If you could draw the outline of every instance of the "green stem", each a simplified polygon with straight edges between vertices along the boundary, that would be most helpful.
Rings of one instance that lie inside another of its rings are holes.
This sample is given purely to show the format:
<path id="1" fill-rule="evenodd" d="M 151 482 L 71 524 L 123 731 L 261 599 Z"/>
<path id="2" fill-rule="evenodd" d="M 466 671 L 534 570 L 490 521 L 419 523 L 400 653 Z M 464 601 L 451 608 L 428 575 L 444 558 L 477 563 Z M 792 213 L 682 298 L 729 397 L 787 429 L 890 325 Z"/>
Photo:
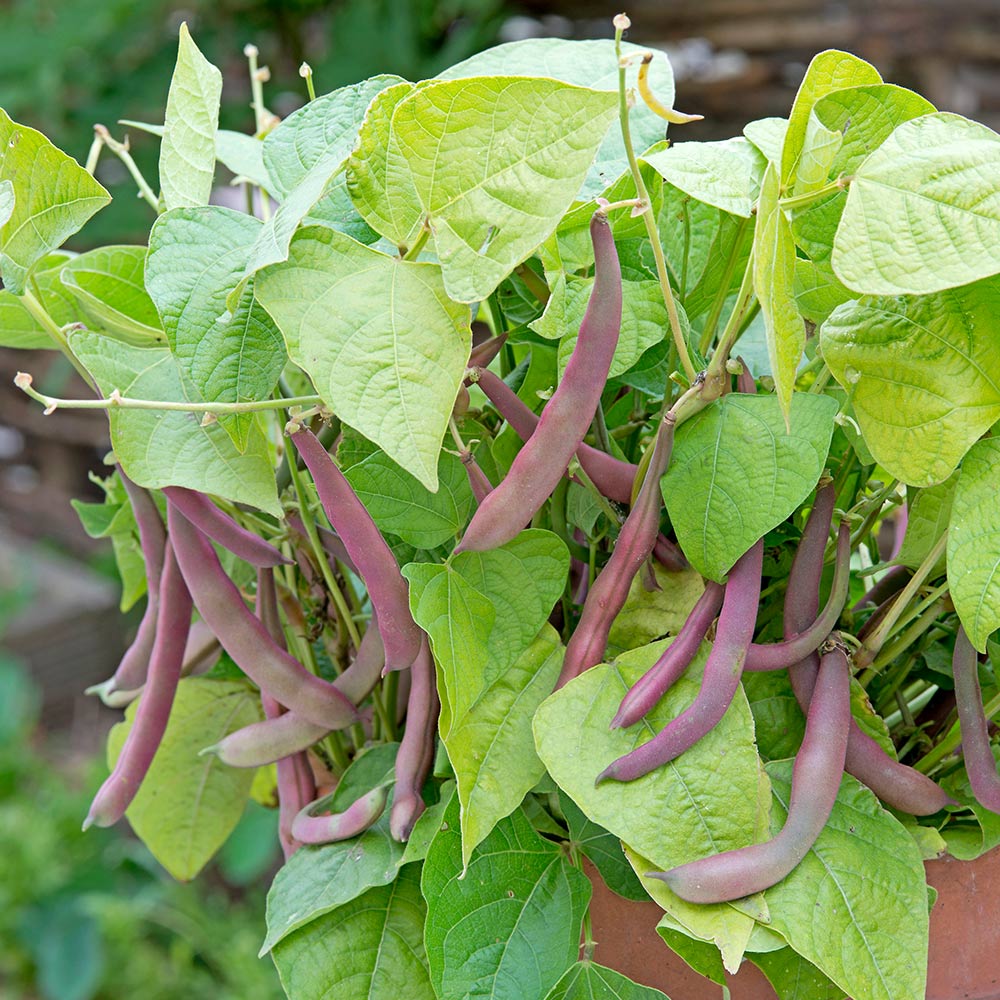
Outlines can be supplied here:
<path id="1" fill-rule="evenodd" d="M 391 741 L 396 739 L 398 735 L 397 718 L 397 704 L 399 677 L 399 671 L 390 671 L 382 683 L 381 692 L 383 703 L 383 713 L 384 723 L 387 727 L 387 738 Z"/>
<path id="2" fill-rule="evenodd" d="M 305 80 L 308 96 L 310 102 L 314 101 L 316 97 L 312 68 L 307 62 L 303 61 L 299 68 L 299 75 Z"/>
<path id="3" fill-rule="evenodd" d="M 642 215 L 655 260 L 657 274 L 668 315 L 675 347 L 682 367 L 689 383 L 694 383 L 696 374 L 680 322 L 652 209 L 651 201 L 638 164 L 630 134 L 628 99 L 626 89 L 626 67 L 622 63 L 621 43 L 623 28 L 616 25 L 615 36 L 616 55 L 619 61 L 619 115 L 621 131 L 630 169 L 637 193 L 643 204 Z"/>
<path id="4" fill-rule="evenodd" d="M 961 742 L 961 730 L 959 721 L 955 721 L 950 728 L 946 736 L 939 741 L 936 746 L 912 766 L 923 774 L 929 774 L 937 764 L 956 749 Z M 1000 692 L 984 705 L 984 713 L 987 721 L 991 721 L 1000 711 Z"/>
<path id="5" fill-rule="evenodd" d="M 408 261 L 416 260 L 428 241 L 430 234 L 430 230 L 429 226 L 425 220 L 413 245 L 406 250 L 403 254 L 402 259 Z"/>
<path id="6" fill-rule="evenodd" d="M 602 451 L 611 455 L 611 447 L 608 429 L 602 403 L 598 402 L 593 423 L 592 425 L 596 436 L 597 441 Z"/>
<path id="7" fill-rule="evenodd" d="M 93 177 L 99 160 L 101 150 L 104 145 L 103 140 L 96 133 L 89 150 L 85 165 L 85 171 Z"/>
<path id="8" fill-rule="evenodd" d="M 546 305 L 550 297 L 550 292 L 548 286 L 534 270 L 523 262 L 515 269 L 515 273 L 541 305 Z"/>
<path id="9" fill-rule="evenodd" d="M 699 345 L 701 354 L 706 357 L 710 348 L 729 290 L 731 281 L 739 256 L 745 228 L 751 220 L 747 218 L 740 221 L 738 231 L 727 261 L 722 280 L 711 310 L 705 324 Z M 751 264 L 748 260 L 748 269 Z"/>
<path id="10" fill-rule="evenodd" d="M 261 138 L 264 126 L 263 82 L 258 75 L 258 48 L 252 44 L 247 44 L 244 48 L 244 54 L 248 60 L 252 99 L 252 106 L 255 118 L 255 135 Z"/>
<path id="11" fill-rule="evenodd" d="M 42 326 L 59 348 L 60 352 L 65 356 L 87 384 L 97 392 L 96 383 L 72 351 L 62 330 L 51 317 L 40 300 L 27 288 L 21 297 L 21 302 L 36 321 Z M 50 397 L 44 397 L 31 388 L 31 376 L 18 372 L 14 380 L 15 384 L 29 395 L 44 402 Z"/>
<path id="12" fill-rule="evenodd" d="M 95 124 L 94 129 L 96 135 L 111 152 L 123 163 L 136 184 L 143 199 L 148 203 L 155 213 L 160 214 L 159 200 L 141 173 L 130 154 L 128 142 L 121 143 L 113 139 L 105 126 Z"/>
<path id="13" fill-rule="evenodd" d="M 753 272 L 753 258 L 751 254 L 747 264 L 735 304 L 707 367 L 705 383 L 714 399 L 722 394 L 723 386 L 729 383 L 729 377 L 726 367 L 730 354 L 743 330 L 743 321 L 754 303 Z"/>
<path id="14" fill-rule="evenodd" d="M 818 200 L 825 197 L 829 194 L 843 191 L 850 183 L 853 177 L 841 177 L 816 189 L 797 196 L 784 197 L 779 200 L 779 208 L 785 211 L 793 211 L 809 205 Z"/>

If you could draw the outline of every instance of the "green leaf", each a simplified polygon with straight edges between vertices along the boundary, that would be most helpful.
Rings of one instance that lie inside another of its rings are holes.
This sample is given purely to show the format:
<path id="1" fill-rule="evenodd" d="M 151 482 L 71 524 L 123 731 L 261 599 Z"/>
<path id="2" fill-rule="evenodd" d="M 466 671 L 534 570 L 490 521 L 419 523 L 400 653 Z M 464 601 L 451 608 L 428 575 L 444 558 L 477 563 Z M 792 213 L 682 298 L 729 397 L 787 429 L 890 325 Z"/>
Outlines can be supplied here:
<path id="1" fill-rule="evenodd" d="M 786 671 L 769 671 L 765 672 L 745 672 L 741 680 L 753 714 L 757 742 L 760 755 L 767 761 L 794 756 L 802 742 L 805 726 L 805 719 L 792 690 Z"/>
<path id="2" fill-rule="evenodd" d="M 764 974 L 781 1000 L 845 1000 L 844 991 L 838 987 L 813 965 L 789 947 L 770 952 L 750 955 L 750 959 Z"/>
<path id="3" fill-rule="evenodd" d="M 972 811 L 975 820 L 974 824 L 958 824 L 950 821 L 943 831 L 948 853 L 962 860 L 972 860 L 1000 845 L 1000 815 L 982 806 L 972 791 L 965 767 L 961 766 L 941 780 L 941 787 L 958 802 Z M 997 749 L 994 744 L 991 748 L 996 759 Z"/>
<path id="4" fill-rule="evenodd" d="M 244 810 L 255 771 L 227 767 L 212 755 L 199 756 L 202 749 L 238 729 L 260 720 L 261 712 L 257 694 L 244 683 L 188 678 L 180 682 L 163 739 L 141 788 L 125 814 L 137 835 L 172 876 L 183 881 L 190 880 L 204 867 L 236 826 Z M 141 697 L 126 709 L 126 721 L 114 726 L 108 738 L 108 765 L 113 768 L 134 719 Z"/>
<path id="5" fill-rule="evenodd" d="M 426 218 L 450 298 L 463 302 L 480 302 L 553 230 L 576 196 L 617 108 L 616 94 L 576 87 L 552 79 L 513 77 L 477 77 L 428 84 L 414 90 L 376 119 L 369 115 L 361 132 L 364 150 L 366 128 L 385 138 L 384 160 L 353 157 L 349 165 L 352 196 L 367 222 L 389 239 L 406 244 L 413 238 L 416 219 Z M 383 211 L 371 212 L 371 205 L 386 176 L 405 187 L 402 211 L 387 227 Z M 491 149 L 489 158 L 467 156 L 469 148 Z"/>
<path id="6" fill-rule="evenodd" d="M 268 399 L 277 382 L 286 361 L 282 336 L 256 297 L 253 282 L 244 286 L 235 310 L 231 313 L 226 308 L 227 296 L 241 280 L 250 248 L 263 225 L 254 217 L 219 206 L 174 209 L 161 215 L 152 226 L 145 284 L 159 312 L 172 352 L 182 373 L 202 399 L 213 402 L 242 402 Z M 219 421 L 241 451 L 246 448 L 256 423 L 253 413 L 225 415 Z"/>
<path id="7" fill-rule="evenodd" d="M 679 572 L 668 571 L 654 561 L 653 568 L 657 589 L 647 590 L 640 572 L 633 580 L 621 611 L 612 624 L 609 636 L 609 654 L 639 647 L 668 635 L 677 635 L 704 589 L 704 582 L 696 570 L 688 568 Z"/>
<path id="8" fill-rule="evenodd" d="M 186 22 L 180 25 L 177 59 L 167 99 L 160 153 L 159 170 L 163 202 L 166 209 L 207 205 L 211 194 L 216 160 L 216 136 L 222 87 L 222 73 L 203 56 L 191 37 Z"/>
<path id="9" fill-rule="evenodd" d="M 890 474 L 913 486 L 927 486 L 942 482 L 949 476 L 968 449 L 1000 416 L 1000 341 L 993 335 L 1000 309 L 1000 281 L 990 280 L 928 296 L 869 298 L 837 307 L 821 328 L 821 351 L 836 378 L 853 396 L 854 410 L 870 452 Z"/>
<path id="10" fill-rule="evenodd" d="M 264 166 L 262 141 L 255 136 L 223 129 L 216 131 L 215 144 L 215 154 L 217 159 L 237 177 L 242 178 L 269 192 L 270 179 Z"/>
<path id="11" fill-rule="evenodd" d="M 828 260 L 814 261 L 797 256 L 794 266 L 793 291 L 795 306 L 800 315 L 817 326 L 826 320 L 837 306 L 854 298 L 853 294 L 843 286 L 834 274 Z"/>
<path id="12" fill-rule="evenodd" d="M 0 182 L 0 228 L 2 228 L 9 220 L 13 214 L 15 206 L 15 199 L 13 183 L 8 178 Z"/>
<path id="13" fill-rule="evenodd" d="M 449 80 L 475 76 L 531 76 L 548 77 L 573 85 L 618 93 L 618 65 L 612 40 L 571 40 L 544 38 L 523 40 L 499 45 L 470 57 L 440 74 L 439 78 Z M 618 176 L 628 170 L 628 161 L 620 131 L 616 128 L 609 131 L 600 146 L 577 198 L 587 202 L 600 193 Z M 672 106 L 675 90 L 672 70 L 665 52 L 624 42 L 621 53 L 626 57 L 651 51 L 653 58 L 648 69 L 650 86 L 661 102 Z M 630 111 L 629 122 L 633 148 L 643 150 L 663 139 L 666 122 L 639 101 Z M 638 59 L 626 67 L 626 86 L 634 88 L 637 84 Z"/>
<path id="14" fill-rule="evenodd" d="M 654 154 L 645 154 L 643 158 L 668 182 L 697 200 L 736 216 L 750 217 L 758 196 L 761 179 L 767 160 L 746 138 L 736 137 L 727 140 L 712 142 L 681 142 Z"/>
<path id="15" fill-rule="evenodd" d="M 852 777 L 845 775 L 830 819 L 806 857 L 784 880 L 765 892 L 773 929 L 788 941 L 792 948 L 824 973 L 849 995 L 874 1000 L 912 1000 L 924 996 L 927 957 L 928 915 L 926 877 L 918 848 L 900 823 L 881 807 L 871 792 Z M 792 761 L 780 761 L 766 765 L 775 798 L 772 810 L 772 829 L 775 833 L 783 825 L 788 801 Z M 823 912 L 823 921 L 816 921 L 816 912 Z"/>
<path id="16" fill-rule="evenodd" d="M 725 969 L 719 948 L 712 943 L 695 938 L 683 930 L 677 929 L 676 923 L 665 914 L 656 927 L 657 932 L 669 948 L 691 968 L 705 978 L 722 985 L 726 984 Z"/>
<path id="17" fill-rule="evenodd" d="M 300 231 L 291 244 L 288 262 L 270 267 L 256 278 L 256 294 L 284 334 L 290 357 L 311 376 L 318 392 L 342 420 L 368 437 L 430 490 L 437 490 L 437 458 L 471 349 L 470 310 L 449 300 L 443 285 L 438 265 L 403 261 L 371 249 L 334 230 L 314 226 Z"/>
<path id="18" fill-rule="evenodd" d="M 202 425 L 200 415 L 186 412 L 115 408 L 109 413 L 112 441 L 117 459 L 132 480 L 150 490 L 173 484 L 220 496 L 238 503 L 247 503 L 280 517 L 281 510 L 277 497 L 272 463 L 264 433 L 255 426 L 243 453 L 238 452 L 225 430 L 216 424 Z M 73 351 L 96 380 L 105 397 L 115 390 L 127 397 L 171 401 L 201 401 L 166 347 L 140 348 L 118 343 L 85 330 L 68 335 Z"/>
<path id="19" fill-rule="evenodd" d="M 60 277 L 64 287 L 78 300 L 85 311 L 104 330 L 126 342 L 141 346 L 166 340 L 154 305 L 146 291 L 144 279 L 146 248 L 139 246 L 107 246 L 71 258 L 63 268 Z"/>
<path id="20" fill-rule="evenodd" d="M 532 735 L 532 721 L 535 711 L 554 688 L 562 664 L 563 648 L 556 631 L 546 624 L 535 641 L 508 669 L 488 683 L 468 712 L 458 717 L 449 708 L 445 722 L 449 727 L 444 742 L 457 779 L 461 809 L 462 863 L 467 865 L 474 849 L 488 836 L 498 822 L 519 806 L 523 798 L 546 773 L 536 753 Z"/>
<path id="21" fill-rule="evenodd" d="M 501 822 L 474 853 L 466 869 L 463 865 L 457 802 L 452 802 L 443 826 L 432 843 L 423 869 L 422 890 L 428 906 L 425 937 L 432 982 L 439 1000 L 459 1000 L 487 995 L 495 1000 L 520 1000 L 545 996 L 577 957 L 583 915 L 590 897 L 590 885 L 583 873 L 570 865 L 557 845 L 541 839 L 520 810 Z"/>
<path id="22" fill-rule="evenodd" d="M 427 807 L 417 820 L 406 843 L 401 864 L 424 860 L 434 837 L 441 828 L 445 814 L 456 793 L 456 784 L 452 781 L 447 781 L 440 787 L 441 797 L 437 803 Z"/>
<path id="23" fill-rule="evenodd" d="M 4 214 L 10 214 L 0 227 L 0 275 L 7 291 L 20 296 L 26 291 L 28 272 L 36 262 L 61 246 L 64 241 L 78 231 L 90 217 L 110 202 L 110 194 L 74 160 L 57 148 L 39 132 L 14 122 L 0 107 L 0 183 L 8 182 Z"/>
<path id="24" fill-rule="evenodd" d="M 786 519 L 814 489 L 826 462 L 837 410 L 836 401 L 826 396 L 795 393 L 791 401 L 791 432 L 787 431 L 776 396 L 729 394 L 679 427 L 670 466 L 660 485 L 680 545 L 693 566 L 707 578 L 721 582 L 737 559 L 759 538 Z"/>
<path id="25" fill-rule="evenodd" d="M 396 536 L 420 549 L 432 549 L 454 538 L 465 525 L 474 500 L 463 464 L 456 456 L 442 452 L 438 464 L 438 492 L 432 493 L 382 452 L 375 452 L 345 472 L 346 477 L 380 529 Z"/>
<path id="26" fill-rule="evenodd" d="M 794 195 L 802 195 L 816 190 L 825 185 L 830 173 L 832 164 L 840 149 L 843 139 L 843 133 L 838 129 L 830 129 L 820 121 L 814 110 L 808 120 L 803 149 L 792 191 Z"/>
<path id="27" fill-rule="evenodd" d="M 436 1000 L 429 978 L 427 958 L 423 942 L 425 907 L 419 888 L 419 870 L 415 864 L 403 869 L 393 883 L 370 889 L 358 898 L 313 921 L 280 942 L 273 950 L 273 959 L 286 994 L 296 1000 L 371 1000 L 383 997 L 404 997 L 408 1000 Z"/>
<path id="28" fill-rule="evenodd" d="M 796 254 L 791 225 L 779 204 L 780 188 L 777 170 L 774 164 L 768 164 L 761 187 L 753 248 L 754 286 L 764 319 L 768 352 L 777 395 L 787 422 L 791 420 L 790 409 L 796 372 L 805 344 L 805 326 L 795 304 L 794 285 Z"/>
<path id="29" fill-rule="evenodd" d="M 788 126 L 788 119 L 777 117 L 769 117 L 750 122 L 743 128 L 744 136 L 770 161 L 780 165 L 783 144 Z"/>
<path id="30" fill-rule="evenodd" d="M 50 317 L 60 327 L 82 320 L 83 316 L 77 300 L 62 283 L 60 276 L 63 266 L 72 255 L 61 252 L 56 252 L 40 259 L 32 275 L 32 284 L 34 292 Z M 3 288 L 0 292 L 0 346 L 24 349 L 57 349 L 58 346 L 49 333 L 26 308 L 21 297 Z"/>
<path id="31" fill-rule="evenodd" d="M 938 485 L 915 491 L 907 489 L 907 521 L 903 542 L 895 562 L 913 569 L 918 568 L 949 525 L 958 473 L 956 473 Z M 934 572 L 944 571 L 944 561 L 943 556 Z"/>
<path id="32" fill-rule="evenodd" d="M 548 994 L 545 1000 L 669 1000 L 662 992 L 654 988 L 638 984 L 619 973 L 589 960 L 583 960 L 571 967 Z"/>
<path id="33" fill-rule="evenodd" d="M 1000 624 L 1000 514 L 996 501 L 1000 484 L 1000 439 L 992 438 L 976 443 L 965 457 L 955 490 L 948 533 L 947 552 L 948 577 L 952 601 L 970 640 L 977 650 L 985 652 L 987 639 Z"/>
<path id="34" fill-rule="evenodd" d="M 837 275 L 847 287 L 870 295 L 928 294 L 961 285 L 1000 272 L 1000 261 L 994 253 L 982 251 L 1000 239 L 1000 194 L 994 179 L 1000 166 L 1000 136 L 987 127 L 954 114 L 926 114 L 900 125 L 855 171 L 834 244 L 832 262 Z"/>
<path id="35" fill-rule="evenodd" d="M 811 62 L 801 83 L 792 107 L 780 158 L 780 176 L 781 186 L 788 189 L 793 188 L 807 136 L 809 118 L 814 106 L 819 99 L 832 92 L 850 87 L 881 83 L 882 79 L 873 66 L 849 53 L 837 50 L 827 50 L 816 55 Z"/>

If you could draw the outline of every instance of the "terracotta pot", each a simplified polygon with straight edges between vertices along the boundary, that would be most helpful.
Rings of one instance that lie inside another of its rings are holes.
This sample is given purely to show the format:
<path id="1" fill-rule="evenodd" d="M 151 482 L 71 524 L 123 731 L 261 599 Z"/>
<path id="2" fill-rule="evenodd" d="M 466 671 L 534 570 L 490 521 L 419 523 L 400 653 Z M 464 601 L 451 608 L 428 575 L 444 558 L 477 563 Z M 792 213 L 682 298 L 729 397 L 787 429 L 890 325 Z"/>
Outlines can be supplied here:
<path id="1" fill-rule="evenodd" d="M 1000 847 L 974 861 L 964 862 L 948 857 L 926 863 L 928 882 L 939 892 L 930 920 L 930 946 L 927 1000 L 1000 1000 Z M 591 912 L 596 960 L 618 970 L 642 984 L 659 988 L 673 1000 L 722 1000 L 722 988 L 694 972 L 664 944 L 655 929 L 661 912 L 654 902 L 628 902 L 611 892 L 590 869 L 594 890 Z M 736 976 L 726 976 L 732 1000 L 776 1000 L 776 994 L 757 968 L 746 962 Z"/>

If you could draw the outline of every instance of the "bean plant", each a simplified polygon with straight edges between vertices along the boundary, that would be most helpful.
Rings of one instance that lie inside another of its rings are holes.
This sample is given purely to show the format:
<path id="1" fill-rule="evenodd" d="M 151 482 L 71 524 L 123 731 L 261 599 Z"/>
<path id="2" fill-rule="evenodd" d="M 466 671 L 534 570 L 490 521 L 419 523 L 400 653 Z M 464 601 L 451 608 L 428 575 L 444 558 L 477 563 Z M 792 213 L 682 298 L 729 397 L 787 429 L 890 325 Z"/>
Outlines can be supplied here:
<path id="1" fill-rule="evenodd" d="M 1000 624 L 998 307 L 1000 303 L 1000 137 L 983 125 L 935 107 L 848 52 L 824 51 L 811 61 L 787 118 L 757 120 L 726 142 L 686 141 L 667 56 L 623 41 L 629 19 L 617 16 L 612 41 L 533 40 L 498 46 L 419 83 L 382 75 L 315 97 L 283 120 L 268 113 L 253 46 L 255 134 L 218 130 L 221 77 L 182 26 L 163 124 L 135 125 L 160 139 L 159 183 L 142 178 L 122 141 L 99 129 L 85 167 L 0 111 L 0 343 L 63 352 L 94 394 L 56 399 L 19 372 L 16 385 L 47 409 L 106 409 L 112 445 L 103 503 L 77 505 L 86 529 L 114 541 L 129 602 L 146 592 L 145 616 L 116 673 L 93 691 L 126 715 L 108 738 L 109 776 L 83 825 L 127 822 L 173 876 L 192 879 L 224 841 L 251 794 L 275 803 L 286 861 L 271 885 L 263 942 L 289 997 L 530 1000 L 663 995 L 595 962 L 583 858 L 619 896 L 660 904 L 659 935 L 695 969 L 719 983 L 746 959 L 761 967 L 781 997 L 922 998 L 930 902 L 922 861 L 946 852 L 970 860 L 1000 842 L 1000 786 L 988 722 L 1000 708 L 993 633 Z M 121 156 L 155 216 L 146 246 L 108 246 L 73 255 L 61 246 L 110 200 L 92 174 L 99 155 Z M 220 160 L 246 192 L 246 213 L 210 205 Z"/>

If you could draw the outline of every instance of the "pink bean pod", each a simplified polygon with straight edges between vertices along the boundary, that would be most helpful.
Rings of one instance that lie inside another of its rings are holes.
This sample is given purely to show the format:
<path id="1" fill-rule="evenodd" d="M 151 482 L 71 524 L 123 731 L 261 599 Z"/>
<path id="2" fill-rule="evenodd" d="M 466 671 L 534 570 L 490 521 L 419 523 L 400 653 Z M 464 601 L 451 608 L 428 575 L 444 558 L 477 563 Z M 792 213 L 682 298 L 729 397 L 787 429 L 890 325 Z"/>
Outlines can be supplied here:
<path id="1" fill-rule="evenodd" d="M 577 341 L 560 383 L 546 405 L 534 434 L 518 453 L 506 477 L 480 505 L 456 551 L 481 551 L 496 548 L 511 540 L 527 524 L 554 490 L 589 428 L 600 401 L 618 340 L 622 314 L 621 270 L 612 232 L 606 217 L 598 211 L 589 225 L 595 253 L 595 282 Z"/>
<path id="2" fill-rule="evenodd" d="M 181 487 L 169 486 L 162 489 L 169 502 L 173 505 L 204 534 L 241 559 L 258 568 L 270 567 L 290 563 L 280 551 L 254 533 L 244 528 L 220 509 L 204 494 Z"/>
<path id="3" fill-rule="evenodd" d="M 783 879 L 801 862 L 818 838 L 830 816 L 837 796 L 844 765 L 851 715 L 848 659 L 842 649 L 836 648 L 823 656 L 808 714 L 804 738 L 794 762 L 788 814 L 781 831 L 769 841 L 707 857 L 651 876 L 663 881 L 681 898 L 693 903 L 714 903 L 730 901 L 767 889 Z"/>
<path id="4" fill-rule="evenodd" d="M 962 626 L 958 625 L 953 656 L 953 671 L 957 710 L 961 728 L 962 750 L 966 769 L 974 796 L 981 806 L 995 813 L 1000 813 L 1000 777 L 991 747 L 987 720 L 984 710 L 978 673 L 978 657 Z"/>
<path id="5" fill-rule="evenodd" d="M 114 768 L 95 796 L 83 825 L 84 831 L 92 825 L 110 826 L 121 818 L 133 800 L 153 760 L 167 726 L 182 668 L 185 645 L 192 614 L 192 602 L 172 547 L 168 544 L 160 586 L 160 600 L 157 621 L 157 640 L 151 656 L 147 678 L 132 725 Z"/>
<path id="6" fill-rule="evenodd" d="M 312 803 L 301 810 L 294 818 L 291 829 L 292 837 L 301 843 L 317 845 L 342 841 L 358 836 L 374 824 L 384 812 L 388 796 L 388 786 L 381 785 L 361 796 L 342 813 L 315 815 L 314 811 L 322 803 Z"/>
<path id="7" fill-rule="evenodd" d="M 479 465 L 471 451 L 464 451 L 459 455 L 466 470 L 468 480 L 477 504 L 481 504 L 492 491 L 493 487 L 488 478 Z"/>
<path id="8" fill-rule="evenodd" d="M 342 541 L 366 585 L 372 605 L 376 611 L 385 652 L 386 671 L 405 669 L 411 665 L 419 652 L 423 634 L 412 618 L 409 606 L 408 587 L 395 558 L 368 512 L 322 444 L 310 430 L 303 428 L 291 433 L 290 438 L 310 471 L 327 518 Z"/>
<path id="9" fill-rule="evenodd" d="M 676 637 L 660 657 L 632 687 L 623 698 L 617 713 L 610 723 L 610 728 L 626 728 L 636 723 L 652 710 L 666 692 L 683 674 L 694 658 L 711 624 L 722 605 L 725 587 L 713 581 L 708 581 L 704 590 Z"/>
<path id="10" fill-rule="evenodd" d="M 590 667 L 601 662 L 605 652 L 611 625 L 627 599 L 632 580 L 652 551 L 658 531 L 661 505 L 660 480 L 669 463 L 674 438 L 675 418 L 668 412 L 659 428 L 648 467 L 635 503 L 624 523 L 608 561 L 598 575 L 588 593 L 580 621 L 569 641 L 557 689 Z"/>
<path id="11" fill-rule="evenodd" d="M 689 564 L 680 547 L 674 542 L 661 533 L 657 537 L 653 550 L 653 557 L 669 572 L 680 572 L 687 568 Z"/>
<path id="12" fill-rule="evenodd" d="M 508 337 L 508 333 L 504 332 L 494 337 L 489 337 L 475 346 L 471 350 L 467 368 L 481 367 L 486 368 L 499 354 Z"/>
<path id="13" fill-rule="evenodd" d="M 731 703 L 738 688 L 744 660 L 753 635 L 759 598 L 763 553 L 763 539 L 756 542 L 735 564 L 729 575 L 715 639 L 705 667 L 701 686 L 694 702 L 649 741 L 613 762 L 597 776 L 596 785 L 606 780 L 631 781 L 678 757 L 703 737 L 719 722 Z"/>
<path id="14" fill-rule="evenodd" d="M 276 644 L 261 621 L 249 611 L 240 593 L 222 567 L 210 542 L 173 504 L 168 503 L 168 529 L 178 562 L 199 613 L 243 672 L 265 692 L 281 704 L 313 723 L 339 730 L 359 720 L 356 708 L 337 688 L 311 673 Z"/>

